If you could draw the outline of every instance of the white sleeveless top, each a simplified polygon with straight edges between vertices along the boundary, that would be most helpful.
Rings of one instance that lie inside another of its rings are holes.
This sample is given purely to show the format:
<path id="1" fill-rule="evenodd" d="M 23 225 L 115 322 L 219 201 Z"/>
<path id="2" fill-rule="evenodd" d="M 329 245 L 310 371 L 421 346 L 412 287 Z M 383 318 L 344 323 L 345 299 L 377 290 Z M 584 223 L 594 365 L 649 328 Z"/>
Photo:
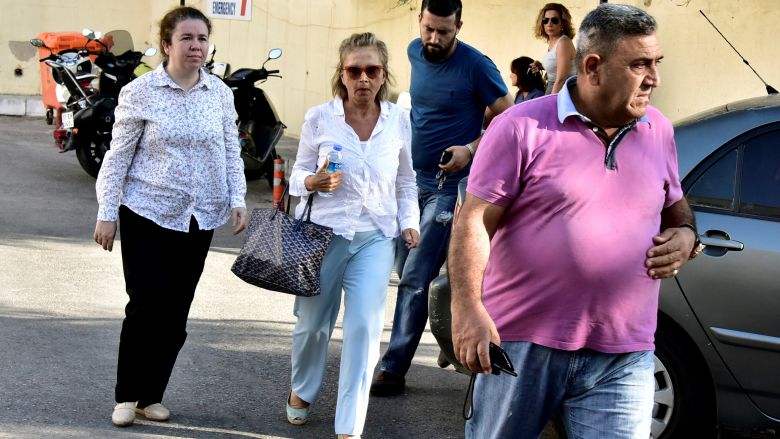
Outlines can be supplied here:
<path id="1" fill-rule="evenodd" d="M 547 86 L 545 94 L 551 94 L 557 75 L 557 45 L 564 39 L 568 39 L 567 35 L 562 35 L 548 51 L 542 59 L 542 64 L 547 74 Z M 570 68 L 567 77 L 574 75 L 575 71 L 574 61 L 572 60 Z"/>

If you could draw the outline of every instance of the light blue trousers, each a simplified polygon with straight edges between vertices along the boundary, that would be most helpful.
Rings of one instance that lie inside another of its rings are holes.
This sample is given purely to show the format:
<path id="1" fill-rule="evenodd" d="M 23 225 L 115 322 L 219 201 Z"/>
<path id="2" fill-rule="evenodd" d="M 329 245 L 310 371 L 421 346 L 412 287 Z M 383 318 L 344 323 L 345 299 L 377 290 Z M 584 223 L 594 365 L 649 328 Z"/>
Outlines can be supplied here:
<path id="1" fill-rule="evenodd" d="M 352 241 L 339 236 L 334 236 L 325 254 L 321 269 L 321 294 L 313 297 L 296 297 L 294 312 L 298 319 L 293 334 L 291 388 L 302 399 L 311 403 L 315 402 L 319 394 L 326 366 L 328 344 L 340 309 L 342 288 L 344 292 L 343 340 L 339 374 L 338 396 L 335 419 L 335 433 L 340 434 L 361 435 L 365 422 L 373 371 L 379 357 L 380 339 L 384 324 L 386 293 L 394 256 L 394 239 L 386 237 L 378 231 L 356 233 Z"/>

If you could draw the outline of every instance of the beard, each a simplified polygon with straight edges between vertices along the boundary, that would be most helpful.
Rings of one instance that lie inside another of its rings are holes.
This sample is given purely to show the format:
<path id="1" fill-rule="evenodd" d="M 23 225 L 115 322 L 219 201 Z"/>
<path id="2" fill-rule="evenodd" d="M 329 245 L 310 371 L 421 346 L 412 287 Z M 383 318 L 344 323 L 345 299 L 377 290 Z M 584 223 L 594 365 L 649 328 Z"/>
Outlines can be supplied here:
<path id="1" fill-rule="evenodd" d="M 447 46 L 443 46 L 427 44 L 423 44 L 423 53 L 424 57 L 427 61 L 437 63 L 443 61 L 449 57 L 450 51 L 454 45 L 456 40 L 454 37 L 453 39 Z"/>

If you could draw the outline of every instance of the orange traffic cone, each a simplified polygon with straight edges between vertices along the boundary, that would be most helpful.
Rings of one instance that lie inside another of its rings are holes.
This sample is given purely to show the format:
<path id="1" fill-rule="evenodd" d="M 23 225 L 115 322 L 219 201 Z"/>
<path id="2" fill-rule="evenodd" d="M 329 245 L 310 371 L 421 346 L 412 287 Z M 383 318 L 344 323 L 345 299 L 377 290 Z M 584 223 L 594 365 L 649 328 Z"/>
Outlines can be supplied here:
<path id="1" fill-rule="evenodd" d="M 283 195 L 285 184 L 285 162 L 283 158 L 279 157 L 274 160 L 273 189 L 273 206 L 275 207 L 279 206 L 283 211 L 285 208 Z"/>

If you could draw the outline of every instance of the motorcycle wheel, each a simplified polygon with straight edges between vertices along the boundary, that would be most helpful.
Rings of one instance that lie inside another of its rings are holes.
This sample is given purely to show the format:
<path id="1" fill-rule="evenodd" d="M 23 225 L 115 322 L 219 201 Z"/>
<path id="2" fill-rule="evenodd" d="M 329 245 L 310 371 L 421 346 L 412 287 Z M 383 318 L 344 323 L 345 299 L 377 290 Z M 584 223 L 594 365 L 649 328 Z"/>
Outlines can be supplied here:
<path id="1" fill-rule="evenodd" d="M 245 173 L 245 177 L 247 181 L 251 181 L 256 180 L 262 178 L 264 174 L 264 170 L 262 169 L 251 169 L 245 168 L 244 173 Z"/>
<path id="2" fill-rule="evenodd" d="M 275 149 L 270 154 L 268 158 L 265 162 L 259 163 L 255 160 L 242 157 L 244 161 L 244 169 L 245 177 L 247 181 L 257 180 L 264 177 L 266 178 L 271 188 L 273 188 L 274 159 L 278 158 L 278 156 Z"/>
<path id="3" fill-rule="evenodd" d="M 109 141 L 103 137 L 99 136 L 78 146 L 76 153 L 79 162 L 82 167 L 88 174 L 94 178 L 96 178 L 99 172 L 104 157 L 109 145 Z"/>

